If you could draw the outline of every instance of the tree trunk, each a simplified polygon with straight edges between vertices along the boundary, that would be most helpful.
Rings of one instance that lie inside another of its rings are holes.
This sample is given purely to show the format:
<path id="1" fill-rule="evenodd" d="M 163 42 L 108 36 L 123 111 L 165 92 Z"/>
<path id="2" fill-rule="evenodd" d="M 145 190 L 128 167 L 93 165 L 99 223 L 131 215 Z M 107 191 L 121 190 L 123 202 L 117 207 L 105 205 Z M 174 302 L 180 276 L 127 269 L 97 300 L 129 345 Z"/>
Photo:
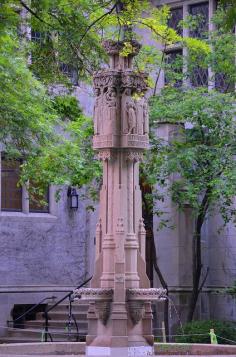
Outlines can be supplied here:
<path id="1" fill-rule="evenodd" d="M 166 341 L 169 342 L 169 301 L 168 297 L 169 293 L 168 289 L 168 285 L 166 282 L 160 269 L 157 262 L 157 258 L 155 242 L 153 233 L 153 229 L 152 231 L 152 244 L 153 250 L 152 248 L 153 260 L 153 265 L 155 272 L 156 272 L 159 279 L 162 287 L 166 290 L 166 294 L 167 298 L 164 302 L 164 320 L 166 337 Z"/>
<path id="2" fill-rule="evenodd" d="M 145 183 L 141 182 L 140 184 L 142 192 L 143 209 L 143 213 L 146 229 L 148 229 L 148 234 L 151 241 L 152 263 L 155 271 L 160 281 L 161 285 L 166 291 L 167 298 L 164 302 L 164 321 L 165 327 L 166 341 L 169 342 L 169 313 L 168 286 L 158 265 L 157 260 L 156 248 L 153 229 L 153 212 L 148 203 L 145 196 L 145 193 L 151 193 L 152 190 L 150 186 L 146 186 Z"/>
<path id="3" fill-rule="evenodd" d="M 190 297 L 189 309 L 187 317 L 188 322 L 192 321 L 196 307 L 199 295 L 204 284 L 206 279 L 203 279 L 203 284 L 200 285 L 200 282 L 202 270 L 202 263 L 201 240 L 201 230 L 205 219 L 209 204 L 208 200 L 209 198 L 210 190 L 208 189 L 205 194 L 202 200 L 201 206 L 199 210 L 199 213 L 196 220 L 195 228 L 193 236 L 192 251 L 192 291 Z M 208 269 L 207 272 L 208 274 Z"/>

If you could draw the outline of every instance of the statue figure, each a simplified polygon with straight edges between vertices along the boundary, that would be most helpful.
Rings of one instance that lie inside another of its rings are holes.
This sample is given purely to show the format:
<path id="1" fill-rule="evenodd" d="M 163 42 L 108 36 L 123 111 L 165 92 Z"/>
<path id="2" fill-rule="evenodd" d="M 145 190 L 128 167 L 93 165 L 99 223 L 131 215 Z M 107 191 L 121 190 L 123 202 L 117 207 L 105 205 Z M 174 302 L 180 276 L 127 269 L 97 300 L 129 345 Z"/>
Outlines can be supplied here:
<path id="1" fill-rule="evenodd" d="M 131 96 L 127 102 L 126 110 L 127 110 L 128 128 L 128 134 L 135 134 L 136 132 L 137 126 L 136 109 L 135 104 Z"/>
<path id="2" fill-rule="evenodd" d="M 143 135 L 144 133 L 144 99 L 145 98 L 141 97 L 136 100 L 137 116 L 137 131 L 138 135 Z"/>
<path id="3" fill-rule="evenodd" d="M 121 129 L 123 134 L 127 134 L 129 129 L 128 127 L 128 123 L 127 104 L 129 101 L 131 97 L 132 92 L 130 88 L 125 88 L 125 89 L 122 96 L 121 111 L 121 118 L 122 116 L 121 125 L 122 125 Z"/>
<path id="4" fill-rule="evenodd" d="M 149 134 L 149 120 L 148 105 L 147 100 L 148 99 L 144 98 L 143 111 L 143 133 L 145 134 Z"/>
<path id="5" fill-rule="evenodd" d="M 107 134 L 115 134 L 117 131 L 117 127 L 116 129 L 117 123 L 117 97 L 115 88 L 109 86 L 105 96 L 106 98 L 106 112 L 105 125 L 104 132 Z"/>
<path id="6" fill-rule="evenodd" d="M 94 112 L 94 134 L 96 135 L 98 135 L 102 132 L 101 123 L 102 125 L 101 120 L 102 119 L 100 115 L 101 111 L 101 92 L 99 88 L 95 88 L 95 93 L 96 99 L 95 97 Z"/>

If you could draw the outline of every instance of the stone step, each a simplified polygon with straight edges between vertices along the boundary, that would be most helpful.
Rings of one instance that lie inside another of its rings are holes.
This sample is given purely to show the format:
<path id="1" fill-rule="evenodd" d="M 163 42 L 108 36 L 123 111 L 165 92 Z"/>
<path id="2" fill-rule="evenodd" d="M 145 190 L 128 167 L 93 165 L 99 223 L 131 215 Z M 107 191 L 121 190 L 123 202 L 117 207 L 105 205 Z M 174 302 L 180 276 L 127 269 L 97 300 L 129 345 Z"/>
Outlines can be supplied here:
<path id="1" fill-rule="evenodd" d="M 0 339 L 0 343 L 19 343 L 40 342 L 42 337 L 42 333 L 45 324 L 45 320 L 42 311 L 36 314 L 36 320 L 25 321 L 23 329 L 15 328 L 9 328 L 7 332 L 7 336 Z M 68 321 L 68 313 L 69 307 L 67 302 L 63 302 L 63 303 L 55 307 L 49 314 L 49 331 L 52 335 L 53 341 L 62 342 L 68 340 L 68 331 L 67 333 L 66 328 Z M 88 326 L 87 318 L 88 304 L 83 302 L 74 302 L 72 306 L 72 312 L 76 320 L 78 326 L 79 332 L 79 340 L 84 341 L 87 334 Z M 70 341 L 77 341 L 77 333 L 75 325 L 72 319 Z M 49 308 L 53 306 L 51 303 L 46 306 Z M 49 336 L 47 340 L 50 340 Z"/>
<path id="2" fill-rule="evenodd" d="M 76 311 L 87 312 L 89 306 L 88 304 L 81 301 L 80 303 L 80 300 L 77 304 L 75 301 L 72 305 L 72 311 Z M 52 311 L 68 311 L 69 307 L 68 303 L 64 303 L 60 304 L 55 307 L 54 307 Z M 52 304 L 48 304 L 47 307 L 48 309 L 54 305 Z"/>
<path id="3" fill-rule="evenodd" d="M 0 337 L 0 347 L 2 343 L 3 344 L 7 344 L 26 343 L 34 343 L 39 342 L 39 339 L 37 338 L 30 338 L 26 336 L 20 337 L 10 336 L 6 336 L 4 337 Z"/>
<path id="4" fill-rule="evenodd" d="M 44 328 L 45 324 L 45 320 L 32 320 L 30 321 L 26 321 L 24 325 L 25 330 L 26 329 L 29 328 Z M 50 328 L 56 327 L 54 328 L 62 329 L 66 327 L 67 325 L 68 320 L 62 319 L 64 320 L 49 320 L 49 328 L 52 327 Z M 85 320 L 77 320 L 77 324 L 79 328 L 83 329 L 87 329 L 88 328 L 88 324 L 87 320 L 83 319 Z M 74 326 L 74 322 L 72 320 L 72 326 Z"/>
<path id="5" fill-rule="evenodd" d="M 64 311 L 52 311 L 48 313 L 48 315 L 50 320 L 67 320 L 68 318 L 68 312 Z M 87 313 L 85 312 L 72 311 L 73 316 L 74 314 L 75 319 L 79 321 L 80 320 L 86 320 L 87 316 Z M 40 320 L 44 319 L 44 313 L 42 312 L 40 312 L 36 314 L 36 320 L 40 319 Z"/>
<path id="6" fill-rule="evenodd" d="M 64 356 L 73 355 L 77 357 L 84 355 L 85 351 L 85 342 L 55 342 L 39 343 L 37 340 L 37 343 L 22 343 L 20 340 L 20 343 L 12 344 L 13 343 L 5 344 L 0 344 L 0 355 L 5 357 L 11 355 L 11 356 L 15 355 L 32 356 L 32 355 L 36 356 Z"/>
<path id="7" fill-rule="evenodd" d="M 4 344 L 16 344 L 21 343 L 19 344 L 26 343 L 44 343 L 42 342 L 41 341 L 41 335 L 40 337 L 36 337 L 18 336 L 8 336 L 4 337 L 1 337 L 0 340 L 0 346 Z M 73 342 L 77 342 L 76 337 L 73 336 L 69 341 L 68 338 L 52 336 L 53 340 L 52 344 L 53 343 L 56 343 L 61 342 L 59 343 L 65 342 L 69 342 L 67 341 Z M 85 340 L 85 336 L 81 335 L 79 338 L 79 342 L 84 342 Z M 51 342 L 49 337 L 48 336 L 48 341 L 47 343 Z M 1 352 L 0 354 L 1 356 Z"/>
<path id="8" fill-rule="evenodd" d="M 19 338 L 17 337 L 31 338 L 29 339 L 34 338 L 40 341 L 42 336 L 43 329 L 36 329 L 30 328 L 32 329 L 9 329 L 8 332 L 8 336 L 10 337 L 14 337 Z M 54 337 L 52 338 L 63 340 L 62 337 L 67 340 L 68 334 L 67 330 L 60 329 L 55 329 L 50 328 L 49 333 Z M 87 331 L 85 330 L 80 329 L 78 334 L 82 336 L 86 335 Z M 77 334 L 76 329 L 72 329 L 72 332 L 71 334 L 74 338 Z"/>

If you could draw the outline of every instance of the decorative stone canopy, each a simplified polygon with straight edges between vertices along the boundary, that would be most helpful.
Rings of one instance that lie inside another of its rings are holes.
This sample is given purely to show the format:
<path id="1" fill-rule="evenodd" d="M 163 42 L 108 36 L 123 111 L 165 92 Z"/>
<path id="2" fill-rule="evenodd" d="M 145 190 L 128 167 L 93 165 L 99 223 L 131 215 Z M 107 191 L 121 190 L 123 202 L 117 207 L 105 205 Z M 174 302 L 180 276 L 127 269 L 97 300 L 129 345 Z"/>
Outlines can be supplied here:
<path id="1" fill-rule="evenodd" d="M 125 46 L 125 42 L 104 41 L 104 47 L 110 57 L 110 68 L 98 71 L 94 76 L 94 91 L 95 95 L 94 114 L 94 133 L 93 146 L 95 150 L 107 148 L 135 148 L 140 149 L 148 147 L 148 143 L 149 123 L 147 99 L 145 97 L 145 93 L 147 89 L 147 75 L 142 72 L 137 73 L 132 67 L 133 57 L 138 53 L 141 46 L 137 41 L 130 41 L 131 52 L 125 56 L 119 55 Z"/>

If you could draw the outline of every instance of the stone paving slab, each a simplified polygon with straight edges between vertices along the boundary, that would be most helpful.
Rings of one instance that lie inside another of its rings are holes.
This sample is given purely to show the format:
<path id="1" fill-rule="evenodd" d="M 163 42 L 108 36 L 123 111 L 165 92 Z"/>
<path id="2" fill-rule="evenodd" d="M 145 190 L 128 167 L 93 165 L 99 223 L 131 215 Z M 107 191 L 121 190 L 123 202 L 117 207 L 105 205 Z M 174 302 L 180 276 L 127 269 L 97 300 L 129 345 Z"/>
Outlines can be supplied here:
<path id="1" fill-rule="evenodd" d="M 56 355 L 31 355 L 33 357 L 61 357 L 59 356 L 68 357 L 87 357 L 84 355 L 64 355 L 58 354 Z M 187 357 L 185 356 L 192 357 L 199 357 L 199 355 L 192 355 L 187 354 L 183 355 L 167 355 L 170 357 L 177 357 L 175 356 L 182 357 Z M 229 355 L 211 355 L 211 357 L 229 357 Z M 30 357 L 30 355 L 15 355 L 13 356 L 16 357 Z M 10 355 L 0 354 L 1 357 L 12 357 L 13 355 Z M 163 357 L 163 355 L 156 355 L 152 357 Z M 231 355 L 231 357 L 236 357 L 236 355 Z M 122 357 L 124 356 L 119 356 Z"/>

